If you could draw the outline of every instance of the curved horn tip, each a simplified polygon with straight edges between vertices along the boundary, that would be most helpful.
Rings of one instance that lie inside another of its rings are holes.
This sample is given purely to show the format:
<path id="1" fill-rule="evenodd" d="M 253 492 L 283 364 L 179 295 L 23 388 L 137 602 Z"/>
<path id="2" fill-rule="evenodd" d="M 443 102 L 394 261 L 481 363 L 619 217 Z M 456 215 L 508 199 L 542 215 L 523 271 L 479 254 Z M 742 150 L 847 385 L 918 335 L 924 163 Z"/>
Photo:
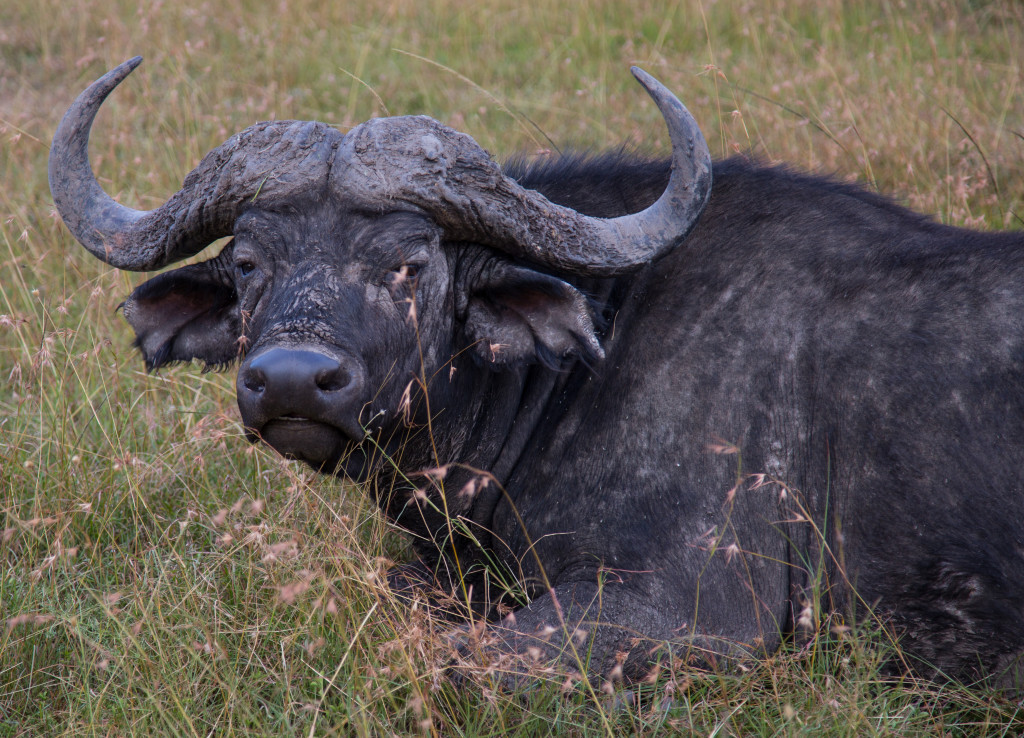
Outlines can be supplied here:
<path id="1" fill-rule="evenodd" d="M 124 62 L 109 71 L 100 78 L 94 84 L 106 82 L 116 86 L 120 83 L 143 62 L 143 56 L 136 56 Z"/>
<path id="2" fill-rule="evenodd" d="M 143 56 L 135 56 L 108 71 L 92 83 L 87 88 L 72 105 L 69 111 L 77 106 L 80 101 L 93 101 L 100 103 L 118 86 L 143 62 Z"/>
<path id="3" fill-rule="evenodd" d="M 640 67 L 636 66 L 631 66 L 630 70 L 636 80 L 641 84 L 651 97 L 657 99 L 658 94 L 664 95 L 675 96 L 660 81 Z"/>
<path id="4" fill-rule="evenodd" d="M 94 90 L 106 89 L 108 93 L 116 87 L 143 62 L 143 56 L 136 56 L 125 61 L 108 71 L 91 83 L 79 97 L 84 97 L 90 92 Z"/>
<path id="5" fill-rule="evenodd" d="M 144 58 L 140 55 L 137 55 L 119 65 L 114 71 L 116 71 L 122 68 L 128 68 L 128 72 L 134 71 L 142 62 Z"/>
<path id="6" fill-rule="evenodd" d="M 667 112 L 666 105 L 672 108 L 680 108 L 689 115 L 686 108 L 671 90 L 653 76 L 638 66 L 632 66 L 629 70 L 662 111 L 663 115 Z"/>
<path id="7" fill-rule="evenodd" d="M 655 78 L 639 66 L 634 65 L 629 68 L 633 75 L 640 83 L 646 87 L 652 82 L 659 84 Z"/>

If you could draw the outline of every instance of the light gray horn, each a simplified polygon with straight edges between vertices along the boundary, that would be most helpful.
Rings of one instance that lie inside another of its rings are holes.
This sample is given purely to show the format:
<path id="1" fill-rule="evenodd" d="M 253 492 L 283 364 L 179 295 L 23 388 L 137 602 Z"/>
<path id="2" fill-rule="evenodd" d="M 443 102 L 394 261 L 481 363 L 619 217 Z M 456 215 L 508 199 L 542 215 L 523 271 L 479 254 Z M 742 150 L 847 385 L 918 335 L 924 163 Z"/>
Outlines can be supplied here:
<path id="1" fill-rule="evenodd" d="M 137 56 L 110 71 L 87 88 L 71 105 L 56 131 L 50 154 L 48 170 L 50 187 L 58 211 L 74 237 L 96 257 L 117 268 L 138 271 L 154 270 L 198 253 L 216 239 L 232 234 L 235 221 L 249 201 L 258 196 L 262 202 L 278 200 L 325 185 L 334 153 L 343 135 L 323 123 L 296 121 L 263 122 L 246 129 L 207 154 L 186 179 L 181 190 L 156 210 L 142 211 L 122 206 L 107 195 L 96 180 L 88 158 L 89 132 L 102 101 L 143 61 Z"/>
<path id="2" fill-rule="evenodd" d="M 332 170 L 332 188 L 350 199 L 378 209 L 403 203 L 429 212 L 446 230 L 450 238 L 476 241 L 555 269 L 580 275 L 607 276 L 628 272 L 660 256 L 680 242 L 696 224 L 711 194 L 712 164 L 709 149 L 694 118 L 671 92 L 643 70 L 633 67 L 632 72 L 654 100 L 666 121 L 673 147 L 671 177 L 664 193 L 649 208 L 631 215 L 607 219 L 587 216 L 552 202 L 512 180 L 473 139 L 423 116 L 373 119 L 348 132 L 338 153 L 339 165 Z"/>

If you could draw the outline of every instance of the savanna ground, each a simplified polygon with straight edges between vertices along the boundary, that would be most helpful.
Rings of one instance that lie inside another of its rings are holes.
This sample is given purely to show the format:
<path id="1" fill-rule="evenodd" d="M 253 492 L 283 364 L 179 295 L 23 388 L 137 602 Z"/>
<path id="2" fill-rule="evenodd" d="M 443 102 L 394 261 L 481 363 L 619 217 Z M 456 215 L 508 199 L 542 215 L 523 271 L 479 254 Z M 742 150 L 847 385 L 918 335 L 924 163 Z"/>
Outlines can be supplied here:
<path id="1" fill-rule="evenodd" d="M 54 213 L 46 182 L 47 145 L 65 107 L 86 84 L 122 60 L 141 53 L 147 61 L 113 96 L 94 127 L 93 162 L 106 189 L 134 207 L 152 208 L 173 192 L 203 153 L 257 119 L 319 119 L 347 128 L 373 115 L 424 113 L 469 133 L 494 153 L 627 145 L 655 153 L 668 150 L 659 114 L 627 72 L 635 62 L 660 78 L 691 107 L 717 156 L 740 152 L 863 181 L 947 222 L 989 228 L 1020 228 L 1024 202 L 1024 5 L 1012 1 L 847 3 L 837 0 L 524 3 L 520 0 L 163 3 L 110 0 L 4 0 L 0 13 L 0 735 L 533 735 L 540 734 L 859 735 L 1018 735 L 1024 728 L 1020 704 L 982 688 L 917 683 L 879 668 L 894 648 L 880 628 L 822 629 L 819 640 L 731 674 L 665 669 L 633 701 L 604 694 L 598 682 L 510 695 L 481 680 L 457 691 L 444 679 L 444 625 L 390 599 L 380 577 L 389 562 L 405 556 L 404 539 L 377 515 L 365 494 L 248 445 L 241 436 L 230 373 L 204 374 L 189 366 L 146 375 L 116 306 L 141 278 L 102 266 L 73 242 Z"/>

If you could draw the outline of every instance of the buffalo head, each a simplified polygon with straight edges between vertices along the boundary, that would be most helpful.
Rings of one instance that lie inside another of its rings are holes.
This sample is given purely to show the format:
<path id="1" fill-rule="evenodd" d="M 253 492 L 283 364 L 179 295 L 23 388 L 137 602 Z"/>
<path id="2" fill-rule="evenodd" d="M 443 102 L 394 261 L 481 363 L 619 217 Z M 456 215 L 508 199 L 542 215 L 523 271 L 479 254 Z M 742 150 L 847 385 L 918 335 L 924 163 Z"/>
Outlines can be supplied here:
<path id="1" fill-rule="evenodd" d="M 237 381 L 239 409 L 248 432 L 284 453 L 326 470 L 341 467 L 357 478 L 367 472 L 367 450 L 409 441 L 399 430 L 428 426 L 479 378 L 480 372 L 459 370 L 474 363 L 496 368 L 539 362 L 557 366 L 576 357 L 594 361 L 603 355 L 586 298 L 570 283 L 574 278 L 611 276 L 634 270 L 676 246 L 697 222 L 711 191 L 711 160 L 705 141 L 690 114 L 662 85 L 638 68 L 632 71 L 661 109 L 673 144 L 672 176 L 663 196 L 643 212 L 610 219 L 587 217 L 516 184 L 472 139 L 423 116 L 373 119 L 344 134 L 318 122 L 282 121 L 255 124 L 211 151 L 165 204 L 148 212 L 121 206 L 104 193 L 91 171 L 87 151 L 91 123 L 104 99 L 142 60 L 136 57 L 106 74 L 79 96 L 60 123 L 50 155 L 49 180 L 57 208 L 74 236 L 94 255 L 118 269 L 153 271 L 194 255 L 220 237 L 234 237 L 215 258 L 158 275 L 136 289 L 123 305 L 149 369 L 195 358 L 215 367 L 242 358 Z"/>

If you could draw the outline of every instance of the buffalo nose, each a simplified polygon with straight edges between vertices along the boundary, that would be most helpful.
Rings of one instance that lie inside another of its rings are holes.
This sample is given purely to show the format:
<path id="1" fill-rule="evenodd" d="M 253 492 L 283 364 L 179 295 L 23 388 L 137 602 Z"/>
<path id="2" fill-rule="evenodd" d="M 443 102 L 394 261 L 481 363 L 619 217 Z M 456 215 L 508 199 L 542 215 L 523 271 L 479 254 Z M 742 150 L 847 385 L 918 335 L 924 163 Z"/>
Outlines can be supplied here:
<path id="1" fill-rule="evenodd" d="M 298 416 L 317 419 L 332 414 L 342 406 L 347 405 L 351 395 L 358 393 L 357 372 L 335 358 L 313 350 L 274 348 L 251 358 L 240 369 L 237 381 L 238 399 L 243 418 L 249 425 L 259 425 L 275 417 Z"/>
<path id="2" fill-rule="evenodd" d="M 332 392 L 346 387 L 351 382 L 351 376 L 338 361 L 321 353 L 305 350 L 273 349 L 254 358 L 244 369 L 241 381 L 245 388 L 254 393 L 268 392 L 300 396 L 309 392 Z"/>

